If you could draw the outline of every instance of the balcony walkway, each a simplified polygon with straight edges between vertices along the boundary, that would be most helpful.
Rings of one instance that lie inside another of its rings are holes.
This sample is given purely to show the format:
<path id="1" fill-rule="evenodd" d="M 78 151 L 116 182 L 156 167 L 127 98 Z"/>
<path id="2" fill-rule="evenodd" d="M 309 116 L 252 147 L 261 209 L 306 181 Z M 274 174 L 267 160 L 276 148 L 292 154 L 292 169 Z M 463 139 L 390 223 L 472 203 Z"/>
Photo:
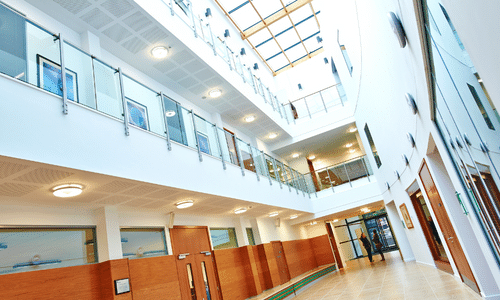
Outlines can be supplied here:
<path id="1" fill-rule="evenodd" d="M 380 261 L 380 255 L 374 255 L 374 263 L 370 264 L 367 258 L 359 259 L 347 262 L 344 270 L 326 275 L 298 292 L 296 296 L 292 296 L 286 299 L 301 300 L 340 299 L 366 299 L 373 300 L 392 299 L 396 300 L 424 299 L 428 300 L 439 299 L 458 299 L 469 300 L 482 298 L 452 275 L 429 266 L 412 262 L 404 263 L 398 251 L 393 252 L 385 253 L 386 261 Z"/>

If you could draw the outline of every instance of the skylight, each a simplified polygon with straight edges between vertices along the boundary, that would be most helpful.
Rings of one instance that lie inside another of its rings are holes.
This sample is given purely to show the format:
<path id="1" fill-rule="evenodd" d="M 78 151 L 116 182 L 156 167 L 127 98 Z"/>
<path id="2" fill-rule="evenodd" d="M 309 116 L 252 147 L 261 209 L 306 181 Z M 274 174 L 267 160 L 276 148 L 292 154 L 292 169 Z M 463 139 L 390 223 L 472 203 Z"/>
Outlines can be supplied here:
<path id="1" fill-rule="evenodd" d="M 317 38 L 320 34 L 320 27 L 317 17 L 320 11 L 315 11 L 311 0 L 250 0 L 246 1 L 222 0 L 214 0 L 227 15 L 240 32 L 242 39 L 246 40 L 257 53 L 269 69 L 276 75 L 322 52 L 323 48 Z"/>

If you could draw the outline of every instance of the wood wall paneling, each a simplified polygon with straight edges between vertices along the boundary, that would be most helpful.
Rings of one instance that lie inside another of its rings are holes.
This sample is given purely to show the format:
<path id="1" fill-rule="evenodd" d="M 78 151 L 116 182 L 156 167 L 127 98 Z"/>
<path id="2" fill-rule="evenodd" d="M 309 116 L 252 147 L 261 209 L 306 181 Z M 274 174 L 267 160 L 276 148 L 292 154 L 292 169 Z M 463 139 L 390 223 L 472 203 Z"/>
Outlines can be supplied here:
<path id="1" fill-rule="evenodd" d="M 176 267 L 176 257 L 171 255 L 167 256 L 163 256 L 129 260 L 130 279 L 132 290 L 133 300 L 162 299 L 181 300 L 181 296 L 179 282 Z"/>
<path id="2" fill-rule="evenodd" d="M 316 259 L 317 266 L 321 266 L 327 264 L 335 263 L 335 260 L 330 243 L 328 235 L 319 236 L 314 238 L 309 239 L 312 248 Z"/>
<path id="3" fill-rule="evenodd" d="M 298 276 L 317 267 L 318 266 L 316 260 L 314 252 L 309 239 L 299 240 L 289 241 L 283 242 L 283 247 L 291 278 L 297 277 Z"/>
<path id="4" fill-rule="evenodd" d="M 119 259 L 117 260 L 112 260 L 104 262 L 100 264 L 101 268 L 100 277 L 101 275 L 101 284 L 103 295 L 103 299 L 124 300 L 132 300 L 132 293 L 126 293 L 118 295 L 115 295 L 114 280 L 117 280 L 126 278 L 130 278 L 128 259 Z"/>
<path id="5" fill-rule="evenodd" d="M 263 244 L 263 246 L 267 262 L 268 270 L 269 270 L 269 274 L 271 278 L 272 287 L 275 287 L 281 284 L 280 274 L 274 252 L 273 246 L 269 243 L 265 244 Z"/>
<path id="6" fill-rule="evenodd" d="M 273 287 L 273 283 L 272 281 L 268 263 L 267 260 L 264 245 L 260 244 L 260 245 L 253 246 L 254 255 L 256 260 L 258 273 L 259 273 L 259 277 L 262 290 L 266 290 L 271 288 Z"/>

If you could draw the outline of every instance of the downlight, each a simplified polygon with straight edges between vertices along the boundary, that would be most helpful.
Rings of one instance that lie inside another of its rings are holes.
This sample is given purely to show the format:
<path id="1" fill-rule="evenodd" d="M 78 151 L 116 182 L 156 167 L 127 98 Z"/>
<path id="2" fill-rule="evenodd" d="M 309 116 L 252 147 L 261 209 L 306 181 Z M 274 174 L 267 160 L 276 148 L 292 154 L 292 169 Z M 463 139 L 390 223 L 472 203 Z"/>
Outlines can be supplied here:
<path id="1" fill-rule="evenodd" d="M 278 216 L 279 213 L 277 212 L 272 212 L 274 213 L 270 213 L 269 216 L 269 217 L 273 217 Z"/>
<path id="2" fill-rule="evenodd" d="M 290 216 L 290 219 L 295 219 L 299 216 L 297 215 L 294 215 Z"/>
<path id="3" fill-rule="evenodd" d="M 81 194 L 83 189 L 83 186 L 78 184 L 67 184 L 63 185 L 57 186 L 52 189 L 54 196 L 64 198 L 72 197 L 77 196 Z"/>
<path id="4" fill-rule="evenodd" d="M 193 206 L 194 202 L 193 200 L 184 200 L 186 201 L 181 201 L 175 204 L 175 205 L 178 209 L 182 209 L 187 208 Z"/>
<path id="5" fill-rule="evenodd" d="M 243 213 L 247 211 L 247 208 L 241 208 L 234 210 L 235 215 L 236 214 L 239 214 Z"/>
<path id="6" fill-rule="evenodd" d="M 164 58 L 168 55 L 169 51 L 168 48 L 167 48 L 163 46 L 159 46 L 154 48 L 151 50 L 151 53 L 155 58 L 160 59 Z"/>
<path id="7" fill-rule="evenodd" d="M 209 96 L 212 98 L 217 98 L 221 96 L 222 95 L 222 91 L 219 89 L 214 89 L 209 92 Z"/>

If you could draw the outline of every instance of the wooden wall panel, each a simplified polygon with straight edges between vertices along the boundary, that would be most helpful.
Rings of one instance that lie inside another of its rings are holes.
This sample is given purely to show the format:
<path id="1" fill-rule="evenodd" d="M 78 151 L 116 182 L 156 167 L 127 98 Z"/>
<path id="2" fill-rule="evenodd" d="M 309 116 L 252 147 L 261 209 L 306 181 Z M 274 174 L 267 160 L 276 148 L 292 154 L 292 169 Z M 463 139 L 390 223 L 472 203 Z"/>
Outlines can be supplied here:
<path id="1" fill-rule="evenodd" d="M 273 246 L 269 243 L 265 244 L 263 244 L 263 246 L 266 258 L 270 276 L 271 277 L 272 287 L 275 287 L 281 284 L 280 274 L 279 271 L 275 256 L 274 255 L 274 251 Z"/>
<path id="2" fill-rule="evenodd" d="M 262 286 L 260 280 L 262 276 L 260 275 L 259 274 L 259 268 L 260 262 L 257 254 L 257 258 L 254 252 L 254 248 L 251 246 L 243 246 L 245 247 L 242 247 L 247 249 L 247 251 L 246 255 L 248 255 L 249 265 L 252 273 L 247 275 L 251 275 L 251 277 L 248 283 L 253 285 L 251 287 L 253 293 L 256 295 L 260 294 L 263 291 Z"/>
<path id="3" fill-rule="evenodd" d="M 132 300 L 132 293 L 126 293 L 118 295 L 115 295 L 114 280 L 122 279 L 126 278 L 130 278 L 128 259 L 120 259 L 116 260 L 112 260 L 100 263 L 100 276 L 102 295 L 103 299 L 124 300 Z"/>
<path id="4" fill-rule="evenodd" d="M 223 298 L 224 299 L 236 300 L 243 299 L 256 295 L 255 285 L 253 281 L 253 275 L 249 260 L 247 247 L 239 247 L 241 248 L 223 249 L 214 251 L 214 256 L 217 267 L 221 290 Z"/>
<path id="5" fill-rule="evenodd" d="M 317 265 L 319 266 L 327 264 L 335 263 L 335 261 L 330 243 L 328 235 L 319 236 L 314 238 L 309 239 L 312 248 L 316 259 Z"/>
<path id="6" fill-rule="evenodd" d="M 271 288 L 273 287 L 273 283 L 271 277 L 264 247 L 265 246 L 261 244 L 259 245 L 253 246 L 253 249 L 256 262 L 257 266 L 257 269 L 262 290 L 266 290 Z"/>
<path id="7" fill-rule="evenodd" d="M 135 300 L 148 299 L 163 299 L 180 300 L 181 298 L 179 282 L 177 274 L 175 257 L 171 255 L 167 256 L 163 256 L 129 260 L 130 280 L 132 288 L 133 298 Z"/>
<path id="8" fill-rule="evenodd" d="M 310 242 L 307 238 L 306 240 L 301 240 L 287 241 L 282 243 L 288 266 L 291 278 L 294 278 L 308 271 L 313 269 L 318 266 L 316 260 L 314 252 Z"/>

